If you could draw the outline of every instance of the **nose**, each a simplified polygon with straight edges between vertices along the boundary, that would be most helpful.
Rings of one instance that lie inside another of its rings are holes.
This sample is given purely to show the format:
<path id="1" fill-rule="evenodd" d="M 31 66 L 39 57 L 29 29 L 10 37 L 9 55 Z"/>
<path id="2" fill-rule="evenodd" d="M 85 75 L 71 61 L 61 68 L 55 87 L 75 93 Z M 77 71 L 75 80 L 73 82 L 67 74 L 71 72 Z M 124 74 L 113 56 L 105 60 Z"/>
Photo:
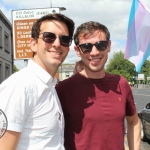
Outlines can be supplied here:
<path id="1" fill-rule="evenodd" d="M 58 36 L 52 44 L 52 46 L 57 47 L 58 47 L 62 44 L 60 44 L 60 40 Z"/>
<path id="2" fill-rule="evenodd" d="M 90 55 L 95 55 L 99 54 L 99 52 L 96 47 L 97 46 L 93 45 L 92 50 L 90 53 Z"/>

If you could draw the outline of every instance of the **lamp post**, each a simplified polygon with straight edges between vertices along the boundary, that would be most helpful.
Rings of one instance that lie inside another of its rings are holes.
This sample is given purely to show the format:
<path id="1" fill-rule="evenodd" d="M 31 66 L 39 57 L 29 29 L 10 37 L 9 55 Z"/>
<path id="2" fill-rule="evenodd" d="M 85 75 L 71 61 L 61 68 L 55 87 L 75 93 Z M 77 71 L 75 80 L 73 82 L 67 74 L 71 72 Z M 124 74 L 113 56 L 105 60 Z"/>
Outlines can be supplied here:
<path id="1" fill-rule="evenodd" d="M 138 87 L 138 73 L 136 71 L 136 79 L 137 89 Z"/>
<path id="2" fill-rule="evenodd" d="M 58 7 L 60 11 L 63 11 L 67 9 L 64 7 Z M 52 1 L 50 0 L 50 6 L 52 9 Z"/>
<path id="3" fill-rule="evenodd" d="M 50 1 L 50 6 L 52 9 L 52 4 L 51 0 Z"/>
<path id="4" fill-rule="evenodd" d="M 64 7 L 59 7 L 60 11 L 65 11 L 67 9 Z"/>

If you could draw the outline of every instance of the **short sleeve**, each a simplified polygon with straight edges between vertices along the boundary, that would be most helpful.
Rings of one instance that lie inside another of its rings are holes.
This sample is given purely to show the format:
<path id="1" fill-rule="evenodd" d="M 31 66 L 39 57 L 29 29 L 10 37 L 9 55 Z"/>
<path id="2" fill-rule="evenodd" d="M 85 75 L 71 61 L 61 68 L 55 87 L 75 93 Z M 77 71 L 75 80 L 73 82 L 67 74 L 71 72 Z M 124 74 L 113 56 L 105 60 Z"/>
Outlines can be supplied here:
<path id="1" fill-rule="evenodd" d="M 16 81 L 13 77 L 13 76 L 6 80 L 0 87 L 0 108 L 5 114 L 7 118 L 8 124 L 7 130 L 15 131 L 18 132 L 22 132 L 23 126 L 26 118 L 29 112 L 30 107 L 31 103 L 31 100 L 30 100 L 32 96 L 31 95 L 30 88 L 25 84 L 27 83 L 21 81 Z"/>
<path id="2" fill-rule="evenodd" d="M 136 112 L 136 108 L 133 95 L 132 92 L 131 88 L 128 84 L 126 85 L 127 95 L 126 108 L 126 116 L 131 116 L 135 114 Z"/>

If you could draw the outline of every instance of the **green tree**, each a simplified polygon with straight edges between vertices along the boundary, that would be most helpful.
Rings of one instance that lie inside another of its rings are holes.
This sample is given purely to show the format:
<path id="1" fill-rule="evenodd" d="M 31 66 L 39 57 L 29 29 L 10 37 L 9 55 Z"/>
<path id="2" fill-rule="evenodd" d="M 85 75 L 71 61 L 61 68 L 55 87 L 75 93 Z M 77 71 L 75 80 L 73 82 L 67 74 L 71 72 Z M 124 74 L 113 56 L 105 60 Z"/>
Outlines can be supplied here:
<path id="1" fill-rule="evenodd" d="M 122 51 L 118 52 L 119 53 L 114 52 L 113 57 L 106 66 L 106 71 L 109 73 L 121 75 L 125 77 L 128 81 L 133 81 L 133 77 L 136 77 L 137 75 L 137 73 L 136 73 L 134 64 L 129 61 L 125 59 L 124 60 L 124 55 Z M 147 77 L 150 77 L 150 61 L 148 60 L 146 60 L 142 67 L 140 74 L 144 74 L 145 76 L 145 82 L 147 82 Z"/>
<path id="2" fill-rule="evenodd" d="M 150 77 L 150 61 L 148 60 L 146 60 L 142 67 L 141 72 L 140 73 L 145 75 L 145 80 L 147 83 L 147 77 Z"/>
<path id="3" fill-rule="evenodd" d="M 129 61 L 125 59 L 124 60 L 124 55 L 122 51 L 121 51 L 117 53 L 115 52 L 114 51 L 113 57 L 106 66 L 106 71 L 109 73 L 121 75 L 125 77 L 128 81 L 132 81 L 133 80 L 133 76 L 137 76 L 136 75 L 134 64 L 133 64 Z"/>
<path id="4" fill-rule="evenodd" d="M 19 70 L 14 64 L 14 72 L 20 71 Z"/>

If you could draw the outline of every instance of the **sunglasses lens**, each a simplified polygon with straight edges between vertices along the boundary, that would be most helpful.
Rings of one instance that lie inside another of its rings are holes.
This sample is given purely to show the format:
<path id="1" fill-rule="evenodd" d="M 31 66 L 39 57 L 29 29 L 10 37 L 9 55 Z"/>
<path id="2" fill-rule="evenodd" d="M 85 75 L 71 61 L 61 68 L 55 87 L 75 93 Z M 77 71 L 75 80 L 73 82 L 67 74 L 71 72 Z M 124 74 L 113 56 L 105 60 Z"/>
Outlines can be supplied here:
<path id="1" fill-rule="evenodd" d="M 61 45 L 67 47 L 71 45 L 72 39 L 68 36 L 62 36 L 61 35 L 60 40 Z"/>
<path id="2" fill-rule="evenodd" d="M 108 43 L 108 41 L 100 41 L 96 43 L 96 47 L 99 51 L 103 51 L 107 49 Z"/>
<path id="3" fill-rule="evenodd" d="M 79 45 L 80 48 L 83 53 L 90 53 L 92 49 L 93 45 L 90 43 L 87 43 Z"/>
<path id="4" fill-rule="evenodd" d="M 54 33 L 48 32 L 44 32 L 43 37 L 43 41 L 47 43 L 53 43 L 55 41 L 56 37 Z"/>
<path id="5" fill-rule="evenodd" d="M 54 43 L 54 42 L 56 39 L 57 38 L 55 34 L 50 32 L 44 32 L 40 34 L 43 34 L 43 41 L 47 43 L 51 43 L 50 44 Z M 61 45 L 66 47 L 70 46 L 72 42 L 72 38 L 68 36 L 63 36 L 65 35 L 59 37 L 60 43 Z"/>

